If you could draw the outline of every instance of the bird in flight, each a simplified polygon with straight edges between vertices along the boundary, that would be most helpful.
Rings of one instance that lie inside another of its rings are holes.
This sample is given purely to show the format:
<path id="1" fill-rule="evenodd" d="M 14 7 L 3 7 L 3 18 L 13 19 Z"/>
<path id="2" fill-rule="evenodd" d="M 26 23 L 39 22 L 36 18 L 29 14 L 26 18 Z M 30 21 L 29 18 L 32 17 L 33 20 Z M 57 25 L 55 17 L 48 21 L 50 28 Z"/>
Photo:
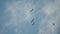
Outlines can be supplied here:
<path id="1" fill-rule="evenodd" d="M 54 25 L 55 25 L 55 23 L 51 23 Z"/>
<path id="2" fill-rule="evenodd" d="M 31 21 L 31 23 L 34 22 L 34 17 Z"/>
<path id="3" fill-rule="evenodd" d="M 32 26 L 35 24 L 33 21 Z"/>
<path id="4" fill-rule="evenodd" d="M 34 17 L 31 21 L 32 25 L 34 25 Z"/>
<path id="5" fill-rule="evenodd" d="M 33 11 L 33 7 L 32 10 L 29 11 L 32 12 Z"/>

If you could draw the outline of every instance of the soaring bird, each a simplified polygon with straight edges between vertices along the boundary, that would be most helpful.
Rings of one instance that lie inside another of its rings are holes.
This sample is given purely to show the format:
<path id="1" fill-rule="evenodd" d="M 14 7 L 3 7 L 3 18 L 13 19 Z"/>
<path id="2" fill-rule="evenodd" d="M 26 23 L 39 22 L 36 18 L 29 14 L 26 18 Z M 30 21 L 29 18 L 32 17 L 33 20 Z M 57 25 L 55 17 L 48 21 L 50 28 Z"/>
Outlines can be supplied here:
<path id="1" fill-rule="evenodd" d="M 36 24 L 34 23 L 33 21 L 32 25 Z"/>
<path id="2" fill-rule="evenodd" d="M 32 24 L 34 21 L 34 17 L 31 21 Z"/>
<path id="3" fill-rule="evenodd" d="M 32 12 L 33 11 L 33 7 L 32 10 L 29 11 Z"/>
<path id="4" fill-rule="evenodd" d="M 55 23 L 51 23 L 54 25 L 55 25 Z"/>
<path id="5" fill-rule="evenodd" d="M 31 21 L 32 25 L 34 25 L 34 17 Z"/>

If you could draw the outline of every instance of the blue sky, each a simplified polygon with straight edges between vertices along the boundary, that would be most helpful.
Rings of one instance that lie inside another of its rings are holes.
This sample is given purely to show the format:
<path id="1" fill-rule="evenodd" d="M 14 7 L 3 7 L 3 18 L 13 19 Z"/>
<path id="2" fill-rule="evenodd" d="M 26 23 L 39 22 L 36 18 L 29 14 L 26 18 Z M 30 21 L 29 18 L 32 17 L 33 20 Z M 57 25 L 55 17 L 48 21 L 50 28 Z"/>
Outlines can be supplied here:
<path id="1" fill-rule="evenodd" d="M 60 1 L 58 0 L 0 0 L 0 34 L 59 34 L 60 32 L 60 26 L 59 28 L 60 22 L 59 24 L 60 20 L 59 22 L 60 18 L 60 14 L 59 16 L 60 12 Z M 32 26 L 31 20 L 33 19 L 34 17 L 34 23 L 36 23 Z M 31 13 L 30 10 L 32 10 L 33 7 L 33 11 Z M 54 22 L 55 25 L 53 25 Z"/>

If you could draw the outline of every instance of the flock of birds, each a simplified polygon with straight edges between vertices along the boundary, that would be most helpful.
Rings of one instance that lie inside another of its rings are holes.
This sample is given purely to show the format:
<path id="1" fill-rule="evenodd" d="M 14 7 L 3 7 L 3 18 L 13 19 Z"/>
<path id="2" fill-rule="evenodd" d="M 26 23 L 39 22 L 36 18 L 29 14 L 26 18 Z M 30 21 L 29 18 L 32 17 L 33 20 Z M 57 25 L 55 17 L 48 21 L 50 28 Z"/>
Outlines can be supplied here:
<path id="1" fill-rule="evenodd" d="M 34 19 L 33 17 L 31 21 L 32 25 L 32 27 L 35 23 L 34 24 Z M 29 11 L 32 12 L 33 12 L 33 8 Z M 53 26 L 55 26 L 55 23 L 52 23 Z"/>
<path id="2" fill-rule="evenodd" d="M 32 25 L 34 25 L 34 19 L 33 17 L 31 21 Z M 31 13 L 33 11 L 33 7 L 32 10 L 30 10 Z"/>

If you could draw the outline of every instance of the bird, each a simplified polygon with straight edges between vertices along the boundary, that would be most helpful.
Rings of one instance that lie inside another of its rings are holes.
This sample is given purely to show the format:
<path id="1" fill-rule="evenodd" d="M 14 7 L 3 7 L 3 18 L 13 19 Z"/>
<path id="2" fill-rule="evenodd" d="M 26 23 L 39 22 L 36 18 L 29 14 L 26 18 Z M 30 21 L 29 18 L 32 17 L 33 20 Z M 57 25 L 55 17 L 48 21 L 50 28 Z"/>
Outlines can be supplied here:
<path id="1" fill-rule="evenodd" d="M 32 10 L 29 11 L 32 12 L 33 11 L 33 7 Z"/>
<path id="2" fill-rule="evenodd" d="M 31 24 L 34 20 L 34 17 L 31 21 Z"/>
<path id="3" fill-rule="evenodd" d="M 33 21 L 32 26 L 35 24 Z"/>
<path id="4" fill-rule="evenodd" d="M 34 25 L 34 17 L 31 21 L 32 25 Z"/>
<path id="5" fill-rule="evenodd" d="M 51 23 L 54 25 L 55 25 L 55 23 Z"/>

